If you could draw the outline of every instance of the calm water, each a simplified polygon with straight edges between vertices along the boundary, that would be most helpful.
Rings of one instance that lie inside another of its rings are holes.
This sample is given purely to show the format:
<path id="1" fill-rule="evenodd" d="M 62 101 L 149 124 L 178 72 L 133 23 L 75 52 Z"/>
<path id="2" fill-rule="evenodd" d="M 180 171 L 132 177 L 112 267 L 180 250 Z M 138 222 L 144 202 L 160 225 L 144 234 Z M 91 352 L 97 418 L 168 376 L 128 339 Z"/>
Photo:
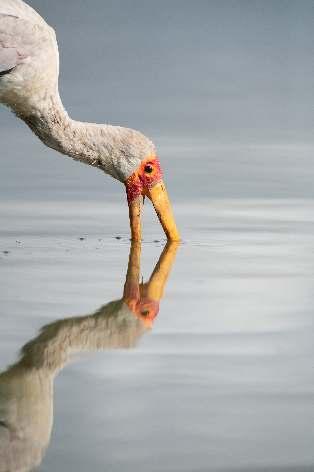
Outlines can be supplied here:
<path id="1" fill-rule="evenodd" d="M 45 146 L 12 114 L 0 106 L 0 472 L 26 472 L 37 465 L 40 472 L 314 472 L 314 246 L 313 33 L 314 1 L 185 1 L 109 0 L 77 1 L 28 0 L 56 30 L 60 51 L 60 92 L 68 112 L 77 120 L 108 122 L 141 130 L 155 141 L 184 242 L 179 248 L 165 247 L 152 209 L 145 204 L 144 239 L 141 255 L 136 247 L 130 250 L 127 211 L 120 184 L 94 169 L 64 158 Z M 150 283 L 139 286 L 141 279 Z"/>
<path id="2" fill-rule="evenodd" d="M 313 299 L 314 265 L 314 204 L 309 200 L 216 200 L 206 204 L 177 205 L 175 214 L 186 238 L 177 251 L 165 249 L 149 292 L 160 301 L 160 311 L 153 321 L 135 316 L 122 300 L 130 250 L 125 207 L 96 203 L 30 203 L 8 202 L 0 204 L 1 230 L 0 248 L 1 289 L 0 369 L 3 373 L 0 380 L 0 452 L 5 455 L 9 443 L 21 465 L 15 470 L 28 470 L 26 464 L 41 463 L 39 471 L 209 471 L 223 470 L 272 471 L 302 471 L 314 469 L 314 322 Z M 146 207 L 145 240 L 142 246 L 140 277 L 148 281 L 163 250 L 164 242 L 152 242 L 160 235 L 158 225 L 151 220 L 151 210 Z M 140 254 L 133 254 L 133 269 Z M 22 359 L 18 352 L 27 343 Z"/>

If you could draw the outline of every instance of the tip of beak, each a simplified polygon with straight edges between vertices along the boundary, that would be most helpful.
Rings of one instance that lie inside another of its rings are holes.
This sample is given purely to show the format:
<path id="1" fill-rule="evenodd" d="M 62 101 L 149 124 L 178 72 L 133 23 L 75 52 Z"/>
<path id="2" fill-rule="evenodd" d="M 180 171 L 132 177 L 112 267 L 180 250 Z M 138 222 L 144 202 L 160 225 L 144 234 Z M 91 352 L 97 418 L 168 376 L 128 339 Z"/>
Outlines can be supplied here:
<path id="1" fill-rule="evenodd" d="M 180 241 L 180 235 L 176 226 L 176 225 L 171 205 L 165 185 L 163 181 L 161 180 L 148 190 L 148 196 L 152 202 L 159 220 L 167 237 L 168 241 Z"/>

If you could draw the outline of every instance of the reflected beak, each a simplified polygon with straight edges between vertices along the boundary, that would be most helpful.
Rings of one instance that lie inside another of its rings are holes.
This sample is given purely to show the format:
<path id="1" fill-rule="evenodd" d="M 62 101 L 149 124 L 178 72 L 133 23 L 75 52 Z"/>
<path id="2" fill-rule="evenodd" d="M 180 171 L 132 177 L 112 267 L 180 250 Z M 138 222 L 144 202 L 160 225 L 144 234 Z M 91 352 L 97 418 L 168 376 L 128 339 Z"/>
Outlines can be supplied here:
<path id="1" fill-rule="evenodd" d="M 151 300 L 160 301 L 163 296 L 164 289 L 172 267 L 175 259 L 176 253 L 180 244 L 179 242 L 172 241 L 174 242 L 168 242 L 164 248 L 157 264 L 147 284 L 145 284 L 146 292 L 146 297 Z"/>
<path id="2" fill-rule="evenodd" d="M 151 200 L 164 231 L 168 240 L 173 241 L 180 241 L 180 235 L 177 228 L 169 199 L 165 185 L 163 181 L 159 181 L 150 188 L 144 190 L 144 194 Z M 129 213 L 131 233 L 131 237 L 132 241 L 141 241 L 141 216 L 143 204 L 142 194 L 133 199 L 129 204 Z"/>
<path id="3" fill-rule="evenodd" d="M 141 244 L 132 242 L 130 250 L 129 261 L 123 295 L 123 300 L 135 316 L 140 319 L 146 328 L 151 328 L 154 320 L 159 311 L 159 303 L 163 295 L 164 289 L 172 267 L 174 262 L 177 250 L 180 244 L 179 242 L 168 242 L 162 252 L 151 276 L 148 282 L 139 284 L 140 268 Z"/>

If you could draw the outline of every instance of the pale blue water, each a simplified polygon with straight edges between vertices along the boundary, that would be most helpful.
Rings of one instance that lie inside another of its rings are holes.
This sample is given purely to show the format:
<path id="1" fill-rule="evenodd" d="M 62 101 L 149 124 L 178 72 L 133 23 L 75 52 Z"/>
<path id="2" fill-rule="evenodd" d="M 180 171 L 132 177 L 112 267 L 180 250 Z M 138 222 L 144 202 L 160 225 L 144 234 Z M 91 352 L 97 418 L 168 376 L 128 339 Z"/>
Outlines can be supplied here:
<path id="1" fill-rule="evenodd" d="M 40 472 L 186 472 L 314 472 L 314 278 L 313 1 L 186 1 L 156 2 L 144 0 L 123 1 L 28 0 L 56 30 L 60 52 L 60 92 L 66 108 L 75 119 L 126 126 L 141 130 L 154 140 L 184 241 L 177 253 L 153 327 L 138 333 L 132 324 L 137 320 L 114 303 L 110 330 L 101 325 L 107 319 L 101 307 L 122 297 L 129 253 L 128 222 L 124 191 L 120 184 L 92 168 L 77 163 L 44 146 L 12 113 L 0 106 L 0 376 L 0 472 L 9 472 L 2 456 L 10 452 L 19 472 L 29 470 L 36 462 Z M 163 237 L 150 206 L 146 204 L 141 268 L 145 281 L 150 275 L 162 251 Z M 16 366 L 22 346 L 30 342 L 31 357 Z M 113 327 L 119 325 L 127 349 L 108 349 L 120 340 Z M 98 312 L 86 325 L 76 318 Z M 109 348 L 86 353 L 91 345 Z"/>
<path id="2" fill-rule="evenodd" d="M 185 240 L 178 251 L 153 328 L 142 335 L 134 348 L 92 352 L 76 352 L 54 381 L 54 408 L 52 433 L 39 470 L 44 471 L 180 471 L 309 471 L 314 469 L 314 322 L 313 299 L 314 265 L 314 203 L 310 200 L 218 200 L 205 203 L 176 204 L 176 215 Z M 8 202 L 0 203 L 1 233 L 0 245 L 1 285 L 0 367 L 2 371 L 18 360 L 19 349 L 27 342 L 36 337 L 43 326 L 56 320 L 81 315 L 91 314 L 107 303 L 122 297 L 129 250 L 127 214 L 125 207 L 93 202 Z M 147 206 L 144 224 L 145 239 L 142 250 L 142 272 L 145 280 L 149 278 L 164 244 L 151 242 L 162 235 Z M 122 240 L 115 240 L 113 235 L 122 235 Z M 62 352 L 62 344 L 55 349 Z"/>

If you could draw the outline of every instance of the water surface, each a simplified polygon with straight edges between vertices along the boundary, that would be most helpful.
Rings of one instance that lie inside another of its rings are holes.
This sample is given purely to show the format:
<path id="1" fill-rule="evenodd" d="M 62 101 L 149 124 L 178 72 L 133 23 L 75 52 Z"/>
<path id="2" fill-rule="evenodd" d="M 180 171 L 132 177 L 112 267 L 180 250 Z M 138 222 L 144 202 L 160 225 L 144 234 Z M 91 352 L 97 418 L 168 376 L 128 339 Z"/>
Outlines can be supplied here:
<path id="1" fill-rule="evenodd" d="M 313 279 L 314 275 L 314 206 L 311 200 L 220 200 L 176 206 L 178 223 L 185 237 L 170 267 L 158 313 L 150 325 L 143 325 L 138 336 L 128 337 L 127 345 L 118 345 L 113 329 L 103 337 L 98 334 L 96 346 L 88 346 L 90 331 L 78 332 L 73 348 L 64 350 L 65 342 L 50 344 L 45 359 L 51 367 L 56 354 L 66 354 L 59 366 L 60 370 L 53 382 L 52 430 L 39 470 L 48 472 L 57 470 L 164 471 L 268 470 L 301 471 L 314 469 Z M 18 362 L 20 349 L 32 340 L 36 340 L 45 325 L 67 326 L 79 317 L 89 316 L 123 297 L 130 248 L 125 208 L 101 203 L 60 202 L 28 203 L 12 202 L 0 203 L 0 215 L 2 224 L 0 244 L 1 291 L 0 367 L 2 372 Z M 147 208 L 140 274 L 148 280 L 162 252 L 164 244 Z M 0 411 L 3 416 L 3 395 Z"/>

